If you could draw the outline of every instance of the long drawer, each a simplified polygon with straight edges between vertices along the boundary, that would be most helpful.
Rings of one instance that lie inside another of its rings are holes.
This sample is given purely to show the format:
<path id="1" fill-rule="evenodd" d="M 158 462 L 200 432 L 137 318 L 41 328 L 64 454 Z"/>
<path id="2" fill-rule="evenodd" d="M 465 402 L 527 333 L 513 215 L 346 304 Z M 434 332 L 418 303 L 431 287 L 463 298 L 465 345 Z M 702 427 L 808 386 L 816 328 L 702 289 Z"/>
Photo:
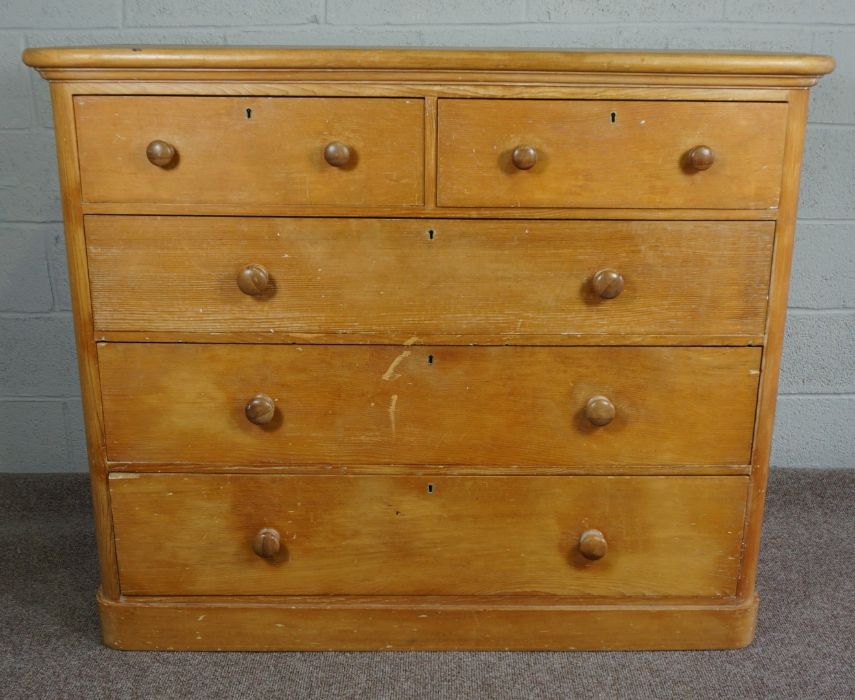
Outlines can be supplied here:
<path id="1" fill-rule="evenodd" d="M 95 331 L 165 331 L 185 334 L 231 332 L 372 334 L 391 343 L 418 334 L 502 335 L 523 338 L 531 335 L 624 334 L 665 336 L 763 334 L 774 224 L 770 222 L 560 221 L 505 221 L 227 218 L 87 216 L 85 222 Z"/>
<path id="2" fill-rule="evenodd" d="M 777 207 L 782 174 L 787 104 L 775 103 L 590 100 L 507 100 L 445 99 L 439 100 L 437 193 L 440 206 L 678 208 L 740 208 L 765 209 Z"/>
<path id="3" fill-rule="evenodd" d="M 94 202 L 144 202 L 174 204 L 335 205 L 356 207 L 375 205 L 422 205 L 424 197 L 424 112 L 423 99 L 345 98 L 107 96 L 78 96 L 74 99 L 83 200 Z"/>
<path id="4" fill-rule="evenodd" d="M 759 348 L 587 347 L 464 347 L 212 345 L 101 343 L 98 350 L 108 459 L 123 462 L 190 462 L 228 464 L 329 464 L 558 465 L 749 464 L 761 352 Z"/>
<path id="5" fill-rule="evenodd" d="M 728 596 L 735 590 L 747 486 L 746 477 L 474 477 L 206 475 L 121 474 L 109 479 L 122 593 L 128 595 L 409 594 L 561 594 L 579 596 Z"/>

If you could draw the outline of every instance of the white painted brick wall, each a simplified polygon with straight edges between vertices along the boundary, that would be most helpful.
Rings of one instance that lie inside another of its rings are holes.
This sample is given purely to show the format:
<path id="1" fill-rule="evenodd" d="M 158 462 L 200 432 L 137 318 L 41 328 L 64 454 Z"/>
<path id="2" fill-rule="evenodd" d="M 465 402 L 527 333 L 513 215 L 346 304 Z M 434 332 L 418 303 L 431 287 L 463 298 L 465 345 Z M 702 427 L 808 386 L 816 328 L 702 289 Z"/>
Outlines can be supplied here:
<path id="1" fill-rule="evenodd" d="M 698 0 L 686 3 L 663 0 L 243 0 L 0 0 L 0 471 L 78 471 L 86 466 L 60 213 L 50 107 L 46 83 L 20 63 L 20 52 L 25 46 L 123 43 L 407 46 L 780 50 L 830 53 L 838 59 L 838 71 L 821 83 L 813 95 L 795 260 L 773 461 L 777 465 L 855 467 L 855 106 L 855 0 Z"/>

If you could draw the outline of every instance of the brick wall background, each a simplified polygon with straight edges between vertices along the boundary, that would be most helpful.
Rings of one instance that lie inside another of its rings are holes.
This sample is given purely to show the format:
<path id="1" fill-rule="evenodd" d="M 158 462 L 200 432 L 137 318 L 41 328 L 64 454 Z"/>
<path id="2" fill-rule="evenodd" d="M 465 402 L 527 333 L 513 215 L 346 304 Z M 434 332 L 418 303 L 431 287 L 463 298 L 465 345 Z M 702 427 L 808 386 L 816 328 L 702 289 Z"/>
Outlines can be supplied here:
<path id="1" fill-rule="evenodd" d="M 830 53 L 838 59 L 838 69 L 814 91 L 811 108 L 773 463 L 801 467 L 855 467 L 855 2 L 851 0 L 711 0 L 431 0 L 23 0 L 0 0 L 0 471 L 79 471 L 86 463 L 47 84 L 20 63 L 20 51 L 27 46 L 127 43 L 594 48 L 687 49 L 733 49 Z"/>

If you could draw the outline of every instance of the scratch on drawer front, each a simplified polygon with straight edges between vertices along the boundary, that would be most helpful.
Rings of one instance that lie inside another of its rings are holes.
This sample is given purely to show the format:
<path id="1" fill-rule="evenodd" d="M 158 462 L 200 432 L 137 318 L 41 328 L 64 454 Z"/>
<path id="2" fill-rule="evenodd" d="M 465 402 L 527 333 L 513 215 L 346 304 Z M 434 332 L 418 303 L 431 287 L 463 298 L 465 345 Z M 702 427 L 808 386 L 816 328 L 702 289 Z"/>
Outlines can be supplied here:
<path id="1" fill-rule="evenodd" d="M 390 397 L 390 402 L 388 410 L 392 435 L 394 439 L 396 435 L 396 408 L 398 397 L 397 393 Z"/>
<path id="2" fill-rule="evenodd" d="M 382 376 L 382 380 L 392 381 L 402 375 L 395 373 L 397 366 L 406 358 L 411 355 L 411 351 L 404 351 L 394 359 L 386 371 Z"/>

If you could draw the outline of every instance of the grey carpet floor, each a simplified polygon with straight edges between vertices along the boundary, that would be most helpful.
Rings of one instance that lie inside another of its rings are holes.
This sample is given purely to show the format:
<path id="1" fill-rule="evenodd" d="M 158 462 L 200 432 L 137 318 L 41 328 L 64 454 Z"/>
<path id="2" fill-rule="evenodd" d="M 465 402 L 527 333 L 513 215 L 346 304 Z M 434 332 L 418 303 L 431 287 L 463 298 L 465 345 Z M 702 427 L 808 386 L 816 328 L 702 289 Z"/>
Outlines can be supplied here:
<path id="1" fill-rule="evenodd" d="M 855 698 L 855 470 L 772 471 L 759 581 L 761 609 L 756 642 L 746 650 L 719 652 L 592 653 L 163 653 L 114 651 L 100 645 L 94 598 L 97 574 L 87 483 L 82 475 L 0 475 L 0 698 L 324 698 L 769 698 Z"/>

